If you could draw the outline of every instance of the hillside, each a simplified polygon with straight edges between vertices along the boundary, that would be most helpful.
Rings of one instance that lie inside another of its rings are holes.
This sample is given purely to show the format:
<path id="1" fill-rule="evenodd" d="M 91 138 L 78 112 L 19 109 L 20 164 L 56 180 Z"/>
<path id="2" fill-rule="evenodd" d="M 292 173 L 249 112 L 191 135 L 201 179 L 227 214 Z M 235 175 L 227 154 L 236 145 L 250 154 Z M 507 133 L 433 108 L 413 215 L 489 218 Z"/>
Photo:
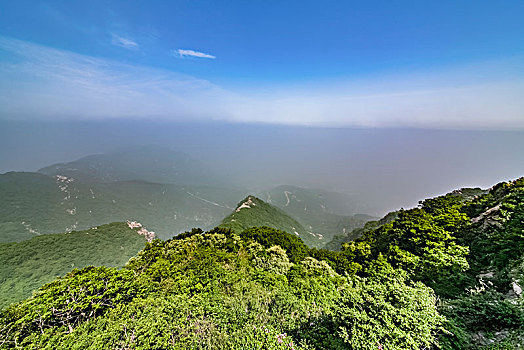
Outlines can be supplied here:
<path id="1" fill-rule="evenodd" d="M 343 244 L 349 242 L 356 240 L 360 237 L 365 233 L 373 230 L 396 219 L 398 217 L 399 211 L 395 211 L 387 214 L 382 218 L 378 220 L 372 220 L 368 221 L 361 227 L 356 228 L 351 231 L 347 231 L 341 234 L 334 235 L 330 241 L 325 244 L 323 248 L 329 250 L 340 250 Z"/>
<path id="2" fill-rule="evenodd" d="M 0 198 L 4 199 L 0 205 L 0 242 L 12 242 L 24 240 L 42 234 L 85 229 L 106 223 L 129 220 L 138 220 L 156 232 L 159 237 L 165 239 L 195 227 L 209 229 L 219 224 L 224 217 L 234 209 L 238 199 L 247 195 L 247 190 L 233 186 L 224 186 L 228 181 L 221 180 L 221 176 L 187 155 L 157 146 L 130 148 L 117 152 L 87 156 L 76 161 L 51 165 L 36 172 L 11 172 L 0 175 Z M 295 227 L 297 231 L 308 232 L 313 236 L 322 237 L 321 242 L 308 242 L 318 247 L 331 240 L 334 235 L 348 233 L 374 218 L 366 215 L 349 214 L 361 207 L 362 203 L 347 195 L 328 191 L 307 189 L 291 186 L 281 186 L 263 193 L 269 200 L 298 222 L 284 227 L 288 232 Z"/>
<path id="3" fill-rule="evenodd" d="M 308 231 L 317 235 L 322 235 L 324 244 L 330 241 L 337 235 L 344 235 L 352 231 L 357 228 L 361 228 L 366 222 L 377 219 L 375 217 L 364 214 L 356 214 L 369 211 L 368 207 L 361 199 L 344 194 L 316 189 L 316 190 L 287 185 L 274 188 L 270 190 L 259 193 L 265 201 L 283 210 L 289 215 L 301 223 Z"/>
<path id="4" fill-rule="evenodd" d="M 207 187 L 203 186 L 195 187 L 153 183 L 141 181 L 89 182 L 61 175 L 50 176 L 37 173 L 26 173 L 10 172 L 0 176 L 0 196 L 3 200 L 0 204 L 0 242 L 20 241 L 42 234 L 85 229 L 90 227 L 112 222 L 130 220 L 138 220 L 155 232 L 162 238 L 168 238 L 180 232 L 196 227 L 210 228 L 218 224 L 232 209 L 239 198 L 245 195 L 244 190 Z"/>
<path id="5" fill-rule="evenodd" d="M 355 240 L 360 237 L 366 232 L 371 231 L 396 219 L 401 211 L 394 211 L 387 214 L 382 218 L 378 220 L 369 220 L 363 225 L 352 230 L 348 230 L 340 234 L 334 235 L 331 240 L 326 243 L 324 247 L 326 249 L 333 250 L 337 250 L 341 249 L 342 244 L 348 242 Z M 463 188 L 452 191 L 446 195 L 459 198 L 464 202 L 469 202 L 489 192 L 478 188 Z M 422 201 L 418 203 L 422 205 Z"/>
<path id="6" fill-rule="evenodd" d="M 232 229 L 235 232 L 239 233 L 251 227 L 266 226 L 294 234 L 302 239 L 308 245 L 314 247 L 318 247 L 323 245 L 322 236 L 309 232 L 297 221 L 278 208 L 269 204 L 254 196 L 249 196 L 239 203 L 233 213 L 232 213 L 223 220 L 219 227 Z"/>
<path id="7" fill-rule="evenodd" d="M 419 283 L 412 284 L 402 274 L 389 271 L 387 276 L 377 272 L 373 278 L 340 275 L 345 269 L 333 270 L 329 261 L 315 259 L 295 235 L 268 228 L 239 234 L 220 228 L 206 233 L 199 232 L 187 233 L 166 242 L 156 241 L 149 245 L 122 270 L 90 267 L 74 271 L 41 288 L 34 297 L 0 313 L 0 348 L 12 348 L 15 343 L 26 349 L 48 348 L 53 349 L 249 349 L 375 349 L 383 344 L 388 349 L 413 349 L 430 345 L 441 321 L 435 307 L 435 297 L 431 290 Z M 405 319 L 399 324 L 396 319 Z"/>
<path id="8" fill-rule="evenodd" d="M 433 289 L 441 300 L 439 310 L 447 319 L 445 327 L 449 332 L 441 335 L 440 343 L 444 349 L 520 349 L 524 343 L 524 303 L 522 289 L 524 278 L 524 177 L 510 182 L 499 183 L 487 191 L 476 189 L 460 189 L 443 196 L 422 201 L 419 208 L 398 211 L 395 219 L 366 231 L 355 241 L 343 244 L 341 253 L 350 252 L 358 268 L 366 268 L 373 259 L 386 259 L 393 267 L 408 271 L 413 280 L 422 282 Z"/>
<path id="9" fill-rule="evenodd" d="M 57 276 L 61 276 L 75 268 L 81 268 L 91 265 L 96 266 L 123 267 L 127 261 L 139 251 L 150 237 L 138 232 L 142 227 L 131 228 L 125 223 L 114 223 L 82 231 L 76 231 L 68 233 L 43 235 L 18 243 L 0 243 L 0 308 L 4 308 L 9 304 L 30 297 L 32 292 L 44 284 L 52 281 Z"/>
<path id="10" fill-rule="evenodd" d="M 280 210 L 249 195 L 225 222 L 226 226 L 205 232 L 197 228 L 166 241 L 154 240 L 130 260 L 123 269 L 89 267 L 71 272 L 42 287 L 33 296 L 0 312 L 0 348 L 48 349 L 261 349 L 429 349 L 520 349 L 524 343 L 524 300 L 522 291 L 524 276 L 524 177 L 514 181 L 497 184 L 487 191 L 455 191 L 446 195 L 421 201 L 419 207 L 395 212 L 377 223 L 368 225 L 356 240 L 343 243 L 340 251 L 310 248 L 295 234 L 268 227 L 235 228 L 235 214 L 247 222 L 274 215 L 280 225 L 285 223 Z"/>
<path id="11" fill-rule="evenodd" d="M 322 212 L 343 215 L 350 215 L 367 211 L 367 205 L 354 196 L 336 192 L 319 189 L 312 189 L 289 185 L 283 185 L 267 190 L 259 192 L 259 197 L 271 204 L 280 207 L 284 207 L 297 212 L 303 211 Z"/>

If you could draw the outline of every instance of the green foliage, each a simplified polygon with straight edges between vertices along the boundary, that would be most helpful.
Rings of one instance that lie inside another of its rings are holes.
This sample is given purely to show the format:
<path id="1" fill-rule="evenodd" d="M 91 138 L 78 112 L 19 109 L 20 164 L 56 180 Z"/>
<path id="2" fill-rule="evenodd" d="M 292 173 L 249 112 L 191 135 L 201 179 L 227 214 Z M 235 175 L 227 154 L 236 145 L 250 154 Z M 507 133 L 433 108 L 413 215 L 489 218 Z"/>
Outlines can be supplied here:
<path id="1" fill-rule="evenodd" d="M 422 201 L 419 208 L 397 211 L 393 220 L 366 224 L 366 228 L 355 231 L 355 235 L 362 234 L 357 240 L 343 244 L 341 255 L 321 251 L 313 252 L 314 256 L 323 256 L 338 270 L 352 271 L 361 276 L 374 276 L 379 270 L 390 271 L 392 267 L 406 271 L 411 278 L 423 282 L 430 287 L 444 300 L 441 309 L 448 318 L 440 338 L 441 344 L 445 349 L 466 348 L 477 348 L 481 345 L 479 338 L 471 335 L 475 332 L 491 333 L 518 329 L 524 325 L 521 315 L 524 311 L 522 303 L 508 298 L 512 284 L 524 280 L 524 178 L 507 183 L 498 184 L 488 191 L 477 189 L 460 189 L 447 195 Z M 494 339 L 495 344 L 506 344 L 506 340 Z M 465 291 L 484 291 L 480 294 L 466 294 Z M 507 344 L 518 344 L 512 340 Z"/>
<path id="2" fill-rule="evenodd" d="M 102 314 L 107 310 L 119 304 L 128 302 L 137 296 L 145 293 L 145 288 L 135 282 L 134 274 L 128 270 L 119 270 L 103 267 L 88 267 L 81 270 L 75 269 L 64 277 L 44 286 L 31 298 L 8 308 L 2 316 L 2 321 L 12 320 L 8 325 L 2 324 L 10 335 L 9 342 L 21 345 L 28 348 L 41 347 L 57 332 L 71 333 L 77 326 Z"/>
<path id="3" fill-rule="evenodd" d="M 69 177 L 65 179 L 36 173 L 25 173 L 13 172 L 0 175 L 0 242 L 11 242 L 25 240 L 40 234 L 48 234 L 76 230 L 83 230 L 96 226 L 113 222 L 122 222 L 128 220 L 137 220 L 149 229 L 156 232 L 159 237 L 165 239 L 172 237 L 179 232 L 198 226 L 208 229 L 217 225 L 230 211 L 229 207 L 245 194 L 244 190 L 156 183 L 136 180 L 107 182 Z"/>
<path id="4" fill-rule="evenodd" d="M 301 238 L 303 242 L 310 246 L 319 246 L 323 244 L 318 237 L 310 233 L 298 222 L 280 209 L 265 202 L 253 196 L 249 196 L 237 205 L 237 209 L 231 214 L 224 219 L 219 227 L 231 229 L 233 232 L 239 233 L 252 227 L 269 227 L 291 233 Z"/>
<path id="5" fill-rule="evenodd" d="M 365 222 L 364 227 L 358 227 L 344 234 L 339 234 L 334 236 L 330 241 L 325 244 L 324 249 L 339 251 L 344 243 L 350 242 L 356 240 L 362 236 L 367 232 L 373 231 L 379 227 L 388 223 L 396 219 L 398 216 L 399 211 L 389 213 L 381 219 L 375 221 L 373 220 Z"/>
<path id="6" fill-rule="evenodd" d="M 487 291 L 480 293 L 475 293 L 447 302 L 442 309 L 445 314 L 456 323 L 460 324 L 470 331 L 477 331 L 500 330 L 510 328 L 521 328 L 524 324 L 524 310 L 521 303 L 514 303 L 507 299 L 502 294 L 492 291 Z"/>
<path id="7" fill-rule="evenodd" d="M 447 319 L 445 327 L 449 332 L 442 334 L 440 339 L 443 349 L 468 348 L 478 348 L 478 344 L 472 345 L 472 339 L 475 335 L 482 334 L 488 339 L 491 334 L 502 331 L 512 334 L 518 334 L 524 325 L 524 308 L 521 301 L 519 302 L 510 301 L 503 295 L 494 291 L 485 291 L 462 296 L 456 299 L 445 301 L 440 309 Z M 509 339 L 502 339 L 495 340 L 490 349 L 514 349 L 517 344 L 521 345 L 521 340 Z"/>
<path id="8" fill-rule="evenodd" d="M 433 300 L 415 302 L 409 298 L 415 292 L 422 296 L 430 291 L 399 278 L 391 282 L 389 277 L 377 272 L 375 279 L 344 278 L 333 269 L 330 262 L 309 256 L 307 247 L 295 237 L 273 229 L 248 230 L 240 235 L 220 229 L 204 233 L 194 231 L 185 237 L 166 241 L 156 240 L 149 244 L 121 270 L 91 267 L 74 271 L 65 277 L 45 286 L 32 298 L 7 308 L 0 316 L 0 328 L 8 331 L 0 334 L 0 343 L 7 349 L 19 345 L 29 349 L 95 349 L 99 348 L 172 349 L 330 349 L 332 344 L 358 344 L 373 349 L 375 340 L 349 336 L 343 327 L 348 325 L 348 310 L 362 310 L 377 317 L 377 321 L 369 321 L 381 331 L 385 329 L 400 334 L 412 330 L 410 341 L 420 344 L 431 344 L 434 340 L 433 333 L 418 331 L 424 327 L 436 329 L 439 320 Z M 328 343 L 320 338 L 319 334 L 330 334 Z M 393 344 L 405 344 L 386 337 Z M 290 250 L 284 248 L 274 242 L 280 242 Z M 387 323 L 393 318 L 400 322 Z M 311 332 L 318 326 L 320 332 Z"/>
<path id="9" fill-rule="evenodd" d="M 468 217 L 462 213 L 454 206 L 446 206 L 450 203 L 456 203 L 446 196 L 431 200 L 431 206 L 403 211 L 399 212 L 396 219 L 372 231 L 368 231 L 357 242 L 370 246 L 362 249 L 370 249 L 372 258 L 382 254 L 395 267 L 408 271 L 414 279 L 422 281 L 437 290 L 438 294 L 446 293 L 447 286 L 446 281 L 457 277 L 469 268 L 467 257 L 469 252 L 468 247 L 459 245 L 453 231 L 468 226 Z M 356 261 L 364 266 L 368 260 L 368 254 L 361 254 L 356 256 Z M 346 250 L 352 246 L 345 246 Z"/>
<path id="10" fill-rule="evenodd" d="M 317 348 L 331 349 L 419 349 L 432 344 L 433 334 L 443 320 L 434 307 L 436 299 L 432 290 L 419 283 L 408 285 L 402 273 L 393 271 L 389 276 L 381 276 L 377 275 L 372 279 L 351 278 L 343 288 L 332 313 L 328 315 L 323 315 L 304 327 L 303 331 L 311 338 L 310 342 Z"/>
<path id="11" fill-rule="evenodd" d="M 137 234 L 136 230 L 129 228 L 126 223 L 114 223 L 87 230 L 61 234 L 42 235 L 19 243 L 8 243 L 0 244 L 0 308 L 5 307 L 9 304 L 31 296 L 32 292 L 44 284 L 50 282 L 57 276 L 63 275 L 75 268 L 81 268 L 89 265 L 113 267 L 121 267 L 144 246 L 146 241 L 144 236 Z"/>
<path id="12" fill-rule="evenodd" d="M 253 240 L 259 243 L 263 246 L 267 248 L 274 246 L 281 246 L 286 252 L 291 262 L 296 263 L 302 261 L 308 254 L 309 250 L 302 240 L 296 236 L 286 232 L 268 227 L 253 227 L 245 230 L 241 233 L 241 237 L 245 240 Z"/>
<path id="13" fill-rule="evenodd" d="M 334 316 L 333 320 L 344 342 L 354 349 L 375 349 L 374 344 L 379 344 L 385 349 L 416 349 L 430 345 L 435 331 L 441 320 L 435 308 L 435 296 L 431 290 L 420 283 L 410 286 L 401 278 L 391 276 L 386 280 L 371 280 L 367 283 L 356 280 L 354 285 L 347 289 L 340 301 L 340 306 Z"/>
<path id="14" fill-rule="evenodd" d="M 523 230 L 523 179 L 511 183 L 496 185 L 487 195 L 476 189 L 458 191 L 422 202 L 419 208 L 399 211 L 385 220 L 367 225 L 359 239 L 343 243 L 341 251 L 308 248 L 297 236 L 271 227 L 251 227 L 241 231 L 227 226 L 205 232 L 196 228 L 168 241 L 154 240 L 129 261 L 123 270 L 90 267 L 70 274 L 44 287 L 32 298 L 11 306 L 0 314 L 0 348 L 57 349 L 240 349 L 417 349 L 439 347 L 446 349 L 479 348 L 491 339 L 493 349 L 509 349 L 518 345 L 524 321 L 523 301 L 507 293 L 512 284 L 524 280 Z M 259 203 L 251 204 L 235 213 L 251 212 Z"/>
<path id="15" fill-rule="evenodd" d="M 524 261 L 524 230 L 523 226 L 524 218 L 524 179 L 520 179 L 510 183 L 499 184 L 486 196 L 480 197 L 465 209 L 476 214 L 473 224 L 461 233 L 460 239 L 466 244 L 470 246 L 471 252 L 472 275 L 476 275 L 484 271 L 491 271 L 495 273 L 496 277 L 493 281 L 499 290 L 505 290 L 512 277 L 512 271 L 518 267 L 520 261 Z"/>

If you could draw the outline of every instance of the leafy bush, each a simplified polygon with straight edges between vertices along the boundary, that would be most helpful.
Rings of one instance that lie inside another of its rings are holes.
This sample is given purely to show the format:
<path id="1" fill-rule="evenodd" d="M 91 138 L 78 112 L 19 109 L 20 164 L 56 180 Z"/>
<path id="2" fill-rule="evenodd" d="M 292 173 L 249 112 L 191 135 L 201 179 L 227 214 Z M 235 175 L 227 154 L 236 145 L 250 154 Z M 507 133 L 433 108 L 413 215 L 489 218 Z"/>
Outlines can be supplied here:
<path id="1" fill-rule="evenodd" d="M 242 239 L 247 240 L 253 240 L 259 243 L 263 246 L 267 248 L 278 245 L 286 251 L 291 262 L 296 263 L 302 261 L 309 253 L 309 249 L 300 238 L 296 236 L 283 231 L 267 227 L 253 227 L 243 231 L 241 234 Z"/>
<path id="2" fill-rule="evenodd" d="M 331 349 L 416 349 L 430 346 L 434 340 L 434 333 L 442 323 L 443 319 L 435 309 L 436 298 L 433 291 L 419 282 L 412 284 L 406 280 L 402 273 L 396 272 L 391 275 L 378 278 L 365 279 L 353 277 L 343 289 L 332 314 L 324 315 L 311 323 L 304 325 L 304 330 L 312 340 L 311 342 L 316 348 Z"/>

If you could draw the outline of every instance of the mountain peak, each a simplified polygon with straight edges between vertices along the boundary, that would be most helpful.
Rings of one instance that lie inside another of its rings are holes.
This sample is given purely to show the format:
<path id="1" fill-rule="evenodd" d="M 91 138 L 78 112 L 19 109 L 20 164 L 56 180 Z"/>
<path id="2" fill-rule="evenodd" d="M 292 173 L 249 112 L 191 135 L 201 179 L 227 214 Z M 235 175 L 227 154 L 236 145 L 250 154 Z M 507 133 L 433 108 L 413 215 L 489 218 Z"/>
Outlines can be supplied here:
<path id="1" fill-rule="evenodd" d="M 239 204 L 236 209 L 235 212 L 239 212 L 242 209 L 248 209 L 253 207 L 257 205 L 257 201 L 258 203 L 262 202 L 261 200 L 256 197 L 249 195 L 240 203 Z"/>
<path id="2" fill-rule="evenodd" d="M 249 228 L 253 227 L 266 226 L 281 230 L 298 236 L 307 244 L 311 246 L 318 246 L 321 242 L 321 236 L 309 232 L 297 221 L 282 210 L 258 198 L 253 195 L 249 195 L 239 203 L 234 211 L 227 217 L 223 220 L 220 226 L 231 229 L 239 233 Z"/>

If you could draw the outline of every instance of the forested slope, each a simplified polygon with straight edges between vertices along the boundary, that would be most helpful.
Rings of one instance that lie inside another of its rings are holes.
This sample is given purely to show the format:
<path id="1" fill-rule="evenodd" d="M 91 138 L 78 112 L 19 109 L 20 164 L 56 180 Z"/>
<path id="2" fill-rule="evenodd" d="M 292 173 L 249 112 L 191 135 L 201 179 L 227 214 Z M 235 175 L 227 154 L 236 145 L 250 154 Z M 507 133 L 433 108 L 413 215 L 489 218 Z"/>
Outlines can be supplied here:
<path id="1" fill-rule="evenodd" d="M 140 228 L 131 229 L 126 223 L 112 223 L 87 230 L 67 233 L 43 235 L 17 243 L 0 243 L 0 308 L 6 307 L 10 303 L 18 301 L 31 296 L 32 292 L 44 284 L 50 282 L 57 277 L 65 274 L 75 268 L 82 268 L 89 265 L 115 267 L 123 267 L 130 258 L 135 255 L 143 248 L 146 241 L 146 236 L 136 233 Z"/>
<path id="2" fill-rule="evenodd" d="M 301 238 L 306 244 L 312 247 L 318 247 L 324 245 L 323 235 L 315 234 L 306 230 L 299 222 L 280 209 L 263 201 L 256 197 L 250 195 L 240 202 L 234 211 L 223 220 L 219 227 L 230 229 L 237 233 L 239 233 L 246 229 L 253 227 L 264 226 L 270 227 L 294 234 Z"/>
<path id="3" fill-rule="evenodd" d="M 395 218 L 376 227 L 368 227 L 358 239 L 343 244 L 340 251 L 309 248 L 296 235 L 266 227 L 254 227 L 238 232 L 223 227 L 205 233 L 197 228 L 167 241 L 154 240 L 122 269 L 90 267 L 72 272 L 41 288 L 33 297 L 5 309 L 0 316 L 0 346 L 4 348 L 49 349 L 123 349 L 420 349 L 427 348 L 462 349 L 518 349 L 524 342 L 524 308 L 521 288 L 524 275 L 524 178 L 494 186 L 488 193 L 469 196 L 454 193 L 423 201 L 418 208 L 397 211 Z"/>

